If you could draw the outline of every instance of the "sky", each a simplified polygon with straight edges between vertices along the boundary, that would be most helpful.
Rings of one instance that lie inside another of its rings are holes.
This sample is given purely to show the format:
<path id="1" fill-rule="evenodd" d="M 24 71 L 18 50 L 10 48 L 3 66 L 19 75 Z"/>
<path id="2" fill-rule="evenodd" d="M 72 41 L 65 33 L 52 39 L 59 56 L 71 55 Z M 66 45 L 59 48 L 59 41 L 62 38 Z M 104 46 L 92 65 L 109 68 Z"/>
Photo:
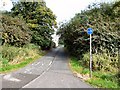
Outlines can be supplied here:
<path id="1" fill-rule="evenodd" d="M 62 21 L 63 22 L 70 20 L 70 18 L 75 17 L 73 16 L 77 13 L 80 13 L 82 9 L 83 10 L 86 9 L 88 6 L 89 5 L 93 3 L 104 2 L 109 2 L 114 0 L 44 0 L 46 3 L 47 7 L 49 7 L 57 17 L 56 21 L 57 21 L 59 27 L 59 25 Z M 5 10 L 10 11 L 13 6 L 11 0 L 5 0 L 0 0 L 0 10 Z M 58 45 L 59 35 L 58 37 L 55 33 L 53 36 L 52 34 L 53 40 L 56 44 L 57 45 Z M 19 1 L 17 0 L 12 0 L 13 1 Z M 56 34 L 56 29 L 55 32 Z"/>
<path id="2" fill-rule="evenodd" d="M 70 18 L 74 17 L 74 16 L 76 13 L 80 13 L 82 9 L 83 10 L 86 9 L 88 6 L 89 5 L 96 2 L 96 3 L 99 2 L 106 2 L 111 0 L 54 0 L 54 3 L 53 0 L 44 0 L 46 1 L 46 5 L 50 8 L 51 8 L 51 9 L 57 17 L 57 21 L 58 23 L 63 21 L 68 20 L 66 21 L 70 20 Z"/>
<path id="3" fill-rule="evenodd" d="M 97 2 L 95 3 L 100 2 L 104 2 L 113 1 L 111 0 L 44 0 L 46 3 L 47 7 L 49 7 L 57 17 L 57 20 L 55 20 L 59 23 L 63 21 L 67 20 L 67 21 L 71 19 L 69 18 L 71 18 L 77 13 L 81 12 L 81 10 L 83 10 L 87 8 L 87 6 L 91 4 Z M 11 0 L 5 0 L 0 0 L 0 10 L 6 10 L 10 11 L 10 10 L 13 6 Z M 16 1 L 14 0 L 12 0 L 12 1 Z"/>
<path id="4" fill-rule="evenodd" d="M 13 6 L 11 1 L 9 0 L 0 0 L 0 10 L 5 10 L 10 11 Z"/>

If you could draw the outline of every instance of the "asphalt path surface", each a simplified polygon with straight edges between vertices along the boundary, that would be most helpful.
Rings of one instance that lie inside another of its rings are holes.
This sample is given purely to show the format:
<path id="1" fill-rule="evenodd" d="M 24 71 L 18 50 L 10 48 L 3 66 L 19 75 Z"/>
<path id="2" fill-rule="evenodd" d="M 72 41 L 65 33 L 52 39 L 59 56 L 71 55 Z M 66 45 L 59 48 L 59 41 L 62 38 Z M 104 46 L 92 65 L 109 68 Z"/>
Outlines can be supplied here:
<path id="1" fill-rule="evenodd" d="M 34 63 L 30 64 L 23 68 L 19 70 L 8 74 L 2 75 L 2 88 L 92 88 L 92 87 L 81 80 L 73 75 L 73 74 L 70 70 L 68 60 L 68 56 L 65 52 L 63 47 L 57 47 L 59 48 L 52 49 L 49 53 L 38 60 L 37 59 Z"/>

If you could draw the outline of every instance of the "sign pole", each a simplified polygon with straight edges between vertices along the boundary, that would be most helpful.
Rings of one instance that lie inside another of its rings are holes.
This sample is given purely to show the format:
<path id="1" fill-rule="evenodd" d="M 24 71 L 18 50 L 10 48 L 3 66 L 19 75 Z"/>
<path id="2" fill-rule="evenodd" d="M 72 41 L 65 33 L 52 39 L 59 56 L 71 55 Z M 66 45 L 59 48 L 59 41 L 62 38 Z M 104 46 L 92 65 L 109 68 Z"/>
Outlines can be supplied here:
<path id="1" fill-rule="evenodd" d="M 91 35 L 93 32 L 92 28 L 88 28 L 87 31 L 87 32 L 90 36 L 90 59 L 89 64 L 90 74 L 89 75 L 91 79 L 92 77 L 92 46 Z"/>
<path id="2" fill-rule="evenodd" d="M 91 33 L 90 35 L 90 78 L 92 78 L 92 46 L 91 37 Z"/>

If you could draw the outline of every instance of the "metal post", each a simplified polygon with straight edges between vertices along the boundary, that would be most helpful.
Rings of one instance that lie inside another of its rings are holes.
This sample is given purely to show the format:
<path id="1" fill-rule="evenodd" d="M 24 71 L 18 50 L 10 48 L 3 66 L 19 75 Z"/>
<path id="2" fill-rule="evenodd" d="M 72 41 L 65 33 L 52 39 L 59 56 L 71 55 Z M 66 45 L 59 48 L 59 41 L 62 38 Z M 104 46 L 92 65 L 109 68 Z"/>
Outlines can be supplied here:
<path id="1" fill-rule="evenodd" d="M 91 37 L 91 33 L 90 35 L 90 78 L 92 78 L 92 46 Z"/>

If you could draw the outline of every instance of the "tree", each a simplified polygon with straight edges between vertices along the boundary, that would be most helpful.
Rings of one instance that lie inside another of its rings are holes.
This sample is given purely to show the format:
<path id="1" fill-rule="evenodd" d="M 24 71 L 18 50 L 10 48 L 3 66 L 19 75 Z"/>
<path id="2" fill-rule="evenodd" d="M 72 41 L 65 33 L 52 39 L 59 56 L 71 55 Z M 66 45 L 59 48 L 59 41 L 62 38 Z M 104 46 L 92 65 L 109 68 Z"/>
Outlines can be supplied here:
<path id="1" fill-rule="evenodd" d="M 25 22 L 22 20 L 16 17 L 14 17 L 14 18 L 8 15 L 2 14 L 4 15 L 0 16 L 0 25 L 2 37 L 2 44 L 7 44 L 16 46 L 20 46 L 19 47 L 29 43 L 31 39 L 29 29 Z"/>
<path id="2" fill-rule="evenodd" d="M 89 27 L 93 28 L 94 32 L 92 36 L 92 40 L 93 52 L 94 53 L 102 52 L 105 49 L 109 50 L 114 55 L 115 52 L 118 51 L 118 45 L 120 44 L 119 29 L 120 11 L 119 5 L 120 2 L 117 2 L 113 4 L 108 4 L 102 3 L 98 5 L 100 6 L 95 6 L 91 8 L 89 6 L 89 9 L 81 12 L 81 13 L 76 14 L 69 22 L 62 24 L 60 28 L 59 27 L 59 32 L 62 38 L 67 49 L 73 54 L 78 57 L 82 56 L 85 52 L 88 52 L 89 48 L 89 35 L 87 35 L 86 31 Z"/>
<path id="3" fill-rule="evenodd" d="M 49 8 L 47 8 L 46 4 L 43 0 L 39 0 L 39 2 L 20 2 L 16 3 L 12 9 L 12 14 L 13 16 L 17 16 L 24 19 L 28 25 L 31 30 L 32 34 L 32 40 L 31 42 L 36 44 L 40 46 L 41 46 L 42 49 L 46 49 L 51 47 L 52 42 L 52 38 L 51 36 L 53 33 L 57 23 L 56 23 L 55 19 L 56 21 L 56 17 L 53 13 Z"/>
<path id="4" fill-rule="evenodd" d="M 93 59 L 92 62 L 92 66 L 93 70 L 99 70 L 99 71 L 103 69 L 105 71 L 111 72 L 116 71 L 114 72 L 118 71 L 119 67 L 120 66 L 116 66 L 119 65 L 118 54 L 118 49 L 120 45 L 120 27 L 119 23 L 120 19 L 120 11 L 119 5 L 120 2 L 117 2 L 112 4 L 108 4 L 102 3 L 104 4 L 99 4 L 99 7 L 97 6 L 90 8 L 89 9 L 75 15 L 69 22 L 65 23 L 64 23 L 60 26 L 58 34 L 60 34 L 61 37 L 59 38 L 62 39 L 64 41 L 64 45 L 70 54 L 75 57 L 79 59 L 76 60 L 79 60 L 80 64 L 85 67 L 89 67 L 89 49 L 90 47 L 89 40 L 90 42 L 89 37 L 90 37 L 87 33 L 87 28 L 91 27 L 92 29 L 93 27 L 92 42 L 92 55 Z"/>

